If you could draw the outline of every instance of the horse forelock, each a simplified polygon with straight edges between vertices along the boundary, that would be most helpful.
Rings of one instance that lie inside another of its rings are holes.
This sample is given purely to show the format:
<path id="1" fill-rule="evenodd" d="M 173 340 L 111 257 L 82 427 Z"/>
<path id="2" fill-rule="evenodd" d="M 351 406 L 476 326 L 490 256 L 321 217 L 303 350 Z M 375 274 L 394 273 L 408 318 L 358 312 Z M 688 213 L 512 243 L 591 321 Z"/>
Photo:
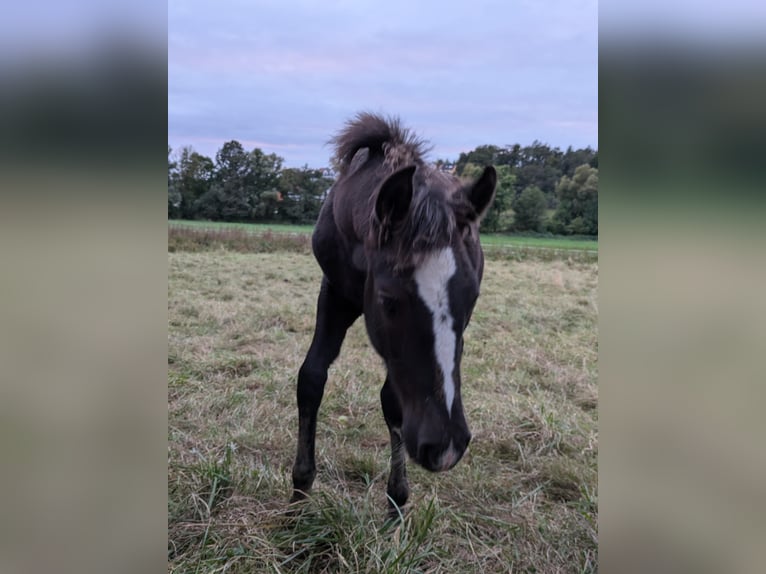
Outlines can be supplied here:
<path id="1" fill-rule="evenodd" d="M 373 211 L 371 215 L 370 234 L 368 240 L 368 245 L 386 259 L 395 270 L 414 267 L 421 263 L 428 254 L 450 246 L 459 226 L 463 225 L 468 219 L 470 205 L 459 188 L 447 188 L 443 185 L 449 181 L 435 176 L 439 184 L 435 185 L 434 174 L 422 174 L 416 178 L 418 182 L 407 217 L 398 225 L 392 227 L 386 222 L 378 221 Z"/>

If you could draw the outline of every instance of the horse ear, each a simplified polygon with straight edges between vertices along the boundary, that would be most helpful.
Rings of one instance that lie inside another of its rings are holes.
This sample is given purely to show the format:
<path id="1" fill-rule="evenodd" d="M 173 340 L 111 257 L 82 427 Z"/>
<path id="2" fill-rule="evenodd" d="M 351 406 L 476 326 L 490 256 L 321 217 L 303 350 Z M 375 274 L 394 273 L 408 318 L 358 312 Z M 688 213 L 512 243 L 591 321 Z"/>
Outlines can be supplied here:
<path id="1" fill-rule="evenodd" d="M 383 226 L 394 225 L 402 221 L 409 210 L 413 193 L 413 176 L 417 166 L 412 165 L 404 168 L 394 173 L 385 180 L 378 191 L 375 208 L 375 212 L 377 219 Z"/>
<path id="2" fill-rule="evenodd" d="M 474 208 L 477 215 L 477 219 L 481 220 L 488 210 L 494 198 L 497 178 L 496 171 L 494 167 L 490 165 L 485 168 L 481 176 L 473 185 L 468 192 L 468 197 Z"/>

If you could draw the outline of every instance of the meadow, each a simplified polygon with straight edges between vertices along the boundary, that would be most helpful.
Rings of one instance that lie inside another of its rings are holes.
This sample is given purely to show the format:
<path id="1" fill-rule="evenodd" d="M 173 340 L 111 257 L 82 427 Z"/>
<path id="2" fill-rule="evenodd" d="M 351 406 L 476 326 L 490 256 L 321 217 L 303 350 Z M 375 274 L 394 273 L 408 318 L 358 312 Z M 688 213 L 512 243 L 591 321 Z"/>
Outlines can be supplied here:
<path id="1" fill-rule="evenodd" d="M 597 381 L 597 261 L 570 258 L 512 258 L 489 252 L 482 292 L 466 336 L 462 370 L 464 411 L 474 437 L 464 459 L 448 473 L 432 474 L 409 463 L 411 497 L 403 520 L 386 522 L 385 484 L 388 472 L 388 436 L 378 397 L 385 370 L 367 339 L 362 320 L 350 329 L 340 356 L 331 369 L 319 418 L 317 437 L 318 474 L 312 498 L 295 508 L 288 504 L 297 431 L 295 379 L 313 333 L 315 305 L 321 274 L 304 241 L 290 244 L 273 243 L 258 252 L 231 249 L 223 242 L 195 246 L 191 240 L 173 244 L 169 257 L 168 312 L 168 570 L 172 572 L 538 572 L 595 572 L 597 568 L 597 456 L 598 452 Z"/>
<path id="2" fill-rule="evenodd" d="M 491 234 L 482 233 L 482 241 L 485 246 L 513 247 L 562 250 L 587 251 L 594 255 L 598 253 L 598 240 L 580 237 L 574 238 L 563 236 L 539 236 L 531 235 Z M 169 226 L 177 228 L 189 228 L 197 230 L 235 230 L 249 233 L 260 234 L 264 232 L 298 234 L 310 234 L 313 230 L 313 225 L 293 225 L 278 223 L 245 223 L 179 220 L 169 220 Z"/>

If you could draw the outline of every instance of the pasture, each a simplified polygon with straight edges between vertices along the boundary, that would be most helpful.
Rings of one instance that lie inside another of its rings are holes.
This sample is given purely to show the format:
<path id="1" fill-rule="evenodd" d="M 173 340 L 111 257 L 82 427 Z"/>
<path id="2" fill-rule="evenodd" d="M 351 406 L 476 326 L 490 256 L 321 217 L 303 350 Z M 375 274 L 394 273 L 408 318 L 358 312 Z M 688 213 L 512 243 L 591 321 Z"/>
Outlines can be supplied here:
<path id="1" fill-rule="evenodd" d="M 580 251 L 597 254 L 598 250 L 598 241 L 594 239 L 559 236 L 554 237 L 514 235 L 498 233 L 494 234 L 488 234 L 482 233 L 482 243 L 486 246 L 493 246 L 515 248 L 524 248 Z M 169 226 L 176 228 L 190 228 L 196 230 L 204 230 L 219 231 L 224 230 L 260 234 L 265 232 L 310 235 L 313 230 L 313 225 L 294 225 L 278 223 L 246 223 L 180 220 L 169 220 Z"/>
<path id="2" fill-rule="evenodd" d="M 448 473 L 432 474 L 409 463 L 411 497 L 404 520 L 385 523 L 389 446 L 378 394 L 385 369 L 368 342 L 362 319 L 351 328 L 338 360 L 331 368 L 317 427 L 317 477 L 312 498 L 294 509 L 288 506 L 297 433 L 296 374 L 312 337 L 321 272 L 302 242 L 300 249 L 253 253 L 233 251 L 217 245 L 189 252 L 180 244 L 169 256 L 168 315 L 168 569 L 172 572 L 591 572 L 597 571 L 597 301 L 598 263 L 590 260 L 514 258 L 488 253 L 482 293 L 465 336 L 462 391 L 466 417 L 474 437 L 463 460 Z"/>

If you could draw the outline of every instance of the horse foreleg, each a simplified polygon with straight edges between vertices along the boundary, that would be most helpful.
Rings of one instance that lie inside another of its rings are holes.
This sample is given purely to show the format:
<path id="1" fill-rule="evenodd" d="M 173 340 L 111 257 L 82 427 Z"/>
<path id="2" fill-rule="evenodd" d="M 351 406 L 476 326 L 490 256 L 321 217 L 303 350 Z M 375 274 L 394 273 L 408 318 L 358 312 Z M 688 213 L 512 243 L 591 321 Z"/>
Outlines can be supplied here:
<path id="1" fill-rule="evenodd" d="M 387 377 L 381 392 L 381 402 L 384 415 L 389 431 L 391 447 L 391 466 L 387 486 L 387 490 L 389 509 L 389 515 L 394 518 L 398 515 L 400 510 L 407 502 L 409 495 L 409 488 L 406 470 L 406 450 L 401 436 L 402 414 L 398 399 L 395 395 Z"/>
<path id="2" fill-rule="evenodd" d="M 317 305 L 316 327 L 311 345 L 304 361 L 299 371 L 297 389 L 297 399 L 299 415 L 299 431 L 296 457 L 292 471 L 293 490 L 292 501 L 303 499 L 311 488 L 316 474 L 315 451 L 315 440 L 318 410 L 322 399 L 329 367 L 338 355 L 347 330 L 361 313 L 345 300 L 334 292 L 325 278 L 321 287 Z"/>
<path id="3" fill-rule="evenodd" d="M 298 379 L 297 399 L 299 414 L 299 429 L 296 458 L 292 470 L 293 491 L 292 502 L 304 498 L 311 488 L 316 474 L 315 457 L 315 438 L 318 408 L 321 402 L 324 387 L 327 377 L 327 371 L 312 368 L 309 354 L 300 369 Z"/>

